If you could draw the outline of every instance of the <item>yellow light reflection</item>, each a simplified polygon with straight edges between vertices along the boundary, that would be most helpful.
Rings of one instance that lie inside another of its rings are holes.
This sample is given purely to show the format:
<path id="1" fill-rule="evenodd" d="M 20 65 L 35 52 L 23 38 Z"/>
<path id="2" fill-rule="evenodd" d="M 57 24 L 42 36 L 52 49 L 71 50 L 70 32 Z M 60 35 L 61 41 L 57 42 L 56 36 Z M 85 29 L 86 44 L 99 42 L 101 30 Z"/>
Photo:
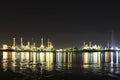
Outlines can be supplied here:
<path id="1" fill-rule="evenodd" d="M 15 71 L 15 52 L 10 53 L 12 54 L 12 60 L 11 67 L 12 71 Z"/>
<path id="2" fill-rule="evenodd" d="M 111 62 L 111 53 L 109 52 L 105 52 L 105 62 L 107 63 Z"/>
<path id="3" fill-rule="evenodd" d="M 36 53 L 36 60 L 39 64 L 40 62 L 40 53 Z"/>
<path id="4" fill-rule="evenodd" d="M 96 53 L 98 54 L 98 59 L 96 60 L 98 60 L 97 62 L 100 66 L 101 62 L 100 57 L 101 53 L 100 52 Z"/>
<path id="5" fill-rule="evenodd" d="M 71 68 L 72 66 L 72 53 L 68 52 L 68 68 Z"/>
<path id="6" fill-rule="evenodd" d="M 42 52 L 40 54 L 40 60 L 41 64 L 44 64 L 45 60 L 45 54 L 46 53 Z"/>
<path id="7" fill-rule="evenodd" d="M 53 71 L 53 64 L 52 66 L 53 62 L 53 53 L 51 52 L 47 52 L 46 55 L 46 66 L 47 70 L 51 71 L 52 69 Z"/>
<path id="8" fill-rule="evenodd" d="M 72 53 L 68 52 L 68 63 L 72 63 Z"/>
<path id="9" fill-rule="evenodd" d="M 88 54 L 90 53 L 83 53 L 83 63 L 88 63 Z"/>
<path id="10" fill-rule="evenodd" d="M 36 64 L 36 52 L 33 52 L 33 63 Z"/>
<path id="11" fill-rule="evenodd" d="M 62 54 L 64 55 L 63 58 L 64 64 L 66 61 L 67 53 L 65 52 Z"/>
<path id="12" fill-rule="evenodd" d="M 20 69 L 23 69 L 22 65 L 23 67 L 24 56 L 24 52 L 20 52 Z"/>
<path id="13" fill-rule="evenodd" d="M 90 66 L 88 64 L 84 64 L 83 67 L 85 69 L 86 69 Z"/>
<path id="14" fill-rule="evenodd" d="M 23 55 L 26 53 L 22 52 L 20 54 L 20 62 L 22 63 L 24 60 L 25 56 Z"/>
<path id="15" fill-rule="evenodd" d="M 14 61 L 16 59 L 15 56 L 15 52 L 12 52 L 12 60 Z"/>
<path id="16" fill-rule="evenodd" d="M 32 63 L 33 61 L 33 53 L 31 51 L 29 54 L 29 63 Z"/>
<path id="17" fill-rule="evenodd" d="M 29 52 L 26 52 L 26 60 L 29 61 Z"/>
<path id="18" fill-rule="evenodd" d="M 3 52 L 3 60 L 7 60 L 8 56 L 7 58 L 7 52 Z"/>
<path id="19" fill-rule="evenodd" d="M 7 61 L 8 63 L 7 58 L 8 58 L 7 55 L 8 57 L 7 52 L 3 52 L 3 61 L 2 65 L 3 67 L 3 71 L 7 71 L 7 65 L 8 67 Z"/>

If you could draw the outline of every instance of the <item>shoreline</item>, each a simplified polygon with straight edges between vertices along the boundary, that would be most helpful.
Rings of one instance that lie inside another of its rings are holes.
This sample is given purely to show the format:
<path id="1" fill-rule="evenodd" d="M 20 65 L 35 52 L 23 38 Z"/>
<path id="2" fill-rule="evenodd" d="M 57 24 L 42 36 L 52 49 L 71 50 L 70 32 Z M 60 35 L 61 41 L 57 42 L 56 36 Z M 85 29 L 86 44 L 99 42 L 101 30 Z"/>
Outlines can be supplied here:
<path id="1" fill-rule="evenodd" d="M 5 52 L 3 51 L 8 52 L 117 52 L 118 51 L 119 53 L 120 50 L 75 50 L 65 51 L 63 50 L 59 51 L 55 50 L 47 51 L 33 50 L 18 50 L 8 49 L 2 50 L 4 49 L 0 49 L 1 52 Z"/>

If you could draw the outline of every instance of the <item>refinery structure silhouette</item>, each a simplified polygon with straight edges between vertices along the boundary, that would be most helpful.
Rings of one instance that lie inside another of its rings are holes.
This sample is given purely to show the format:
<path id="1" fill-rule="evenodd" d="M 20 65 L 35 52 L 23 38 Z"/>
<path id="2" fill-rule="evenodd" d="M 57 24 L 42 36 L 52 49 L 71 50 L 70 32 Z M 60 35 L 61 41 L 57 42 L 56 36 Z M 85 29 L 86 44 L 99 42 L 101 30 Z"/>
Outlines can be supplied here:
<path id="1" fill-rule="evenodd" d="M 23 51 L 52 51 L 54 48 L 52 43 L 48 38 L 47 46 L 44 45 L 44 40 L 42 36 L 41 40 L 41 44 L 38 48 L 35 43 L 31 44 L 28 40 L 27 45 L 24 45 L 22 36 L 20 39 L 20 45 L 18 45 L 16 44 L 16 40 L 17 39 L 13 38 L 13 42 L 12 46 L 8 46 L 7 44 L 3 44 L 3 46 L 2 50 L 10 50 Z"/>
<path id="2" fill-rule="evenodd" d="M 114 32 L 112 29 L 111 36 L 111 41 L 110 39 L 111 43 L 108 42 L 108 45 L 106 47 L 100 46 L 102 45 L 92 44 L 91 42 L 87 43 L 85 42 L 82 44 L 84 45 L 78 48 L 63 48 L 65 49 L 61 48 L 58 49 L 54 48 L 54 47 L 51 41 L 48 39 L 47 46 L 44 45 L 44 40 L 42 36 L 40 43 L 40 46 L 37 47 L 35 43 L 34 41 L 33 43 L 33 38 L 31 44 L 28 40 L 27 45 L 24 45 L 22 36 L 20 39 L 20 45 L 17 45 L 16 42 L 16 38 L 13 38 L 13 42 L 12 46 L 8 46 L 7 44 L 3 44 L 3 48 L 2 46 L 1 50 L 7 50 L 11 51 L 9 50 L 16 51 L 119 51 L 120 50 L 117 46 L 116 48 L 114 36 Z"/>

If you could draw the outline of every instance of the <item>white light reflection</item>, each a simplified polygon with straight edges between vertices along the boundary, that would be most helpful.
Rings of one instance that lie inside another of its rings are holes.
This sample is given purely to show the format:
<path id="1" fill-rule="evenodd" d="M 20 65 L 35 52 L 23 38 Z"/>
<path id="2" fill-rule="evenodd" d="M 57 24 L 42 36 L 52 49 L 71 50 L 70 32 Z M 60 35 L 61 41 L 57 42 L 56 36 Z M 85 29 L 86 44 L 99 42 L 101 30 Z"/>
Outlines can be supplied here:
<path id="1" fill-rule="evenodd" d="M 57 52 L 56 55 L 56 61 L 59 63 L 63 62 L 62 61 L 62 54 L 64 53 L 60 52 Z"/>
<path id="2" fill-rule="evenodd" d="M 111 64 L 113 64 L 113 52 L 111 52 Z"/>
<path id="3" fill-rule="evenodd" d="M 97 63 L 97 59 L 98 55 L 97 57 L 98 53 L 96 52 L 94 52 L 93 55 L 93 63 Z"/>
<path id="4" fill-rule="evenodd" d="M 120 63 L 118 61 L 118 52 L 116 52 L 116 64 Z"/>
<path id="5" fill-rule="evenodd" d="M 90 53 L 90 61 L 88 62 L 93 63 L 93 53 Z"/>
<path id="6" fill-rule="evenodd" d="M 117 63 L 116 65 L 116 69 L 115 73 L 118 74 L 120 74 L 119 66 L 120 67 Z"/>
<path id="7" fill-rule="evenodd" d="M 56 63 L 57 61 L 56 67 L 57 69 L 61 69 L 61 68 L 63 64 L 62 63 L 63 59 L 62 61 L 63 55 L 62 57 L 63 53 L 61 52 L 57 52 L 56 55 Z"/>

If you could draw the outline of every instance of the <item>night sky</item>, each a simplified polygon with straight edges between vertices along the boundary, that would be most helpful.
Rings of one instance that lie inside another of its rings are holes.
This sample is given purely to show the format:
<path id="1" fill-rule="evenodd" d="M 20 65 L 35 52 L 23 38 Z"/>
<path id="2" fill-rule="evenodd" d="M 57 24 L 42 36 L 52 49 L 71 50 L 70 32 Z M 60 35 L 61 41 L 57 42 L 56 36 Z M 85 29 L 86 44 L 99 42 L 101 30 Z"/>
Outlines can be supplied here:
<path id="1" fill-rule="evenodd" d="M 47 0 L 39 0 L 39 2 L 34 1 L 22 2 L 0 2 L 0 46 L 5 43 L 9 45 L 12 45 L 12 38 L 15 37 L 18 45 L 20 42 L 20 37 L 23 37 L 24 41 L 24 44 L 27 44 L 27 41 L 32 41 L 32 39 L 36 42 L 38 47 L 40 44 L 40 38 L 43 37 L 45 41 L 44 42 L 46 45 L 48 37 L 53 43 L 56 48 L 73 47 L 81 47 L 81 46 L 85 40 L 87 42 L 91 41 L 93 45 L 94 44 L 100 44 L 106 46 L 108 41 L 109 43 L 111 39 L 111 32 L 113 29 L 116 44 L 120 46 L 120 3 L 113 0 L 106 1 L 102 2 L 98 2 L 89 0 L 89 1 L 83 0 L 85 1 L 77 0 L 57 0 L 55 1 L 51 0 L 45 1 Z"/>

